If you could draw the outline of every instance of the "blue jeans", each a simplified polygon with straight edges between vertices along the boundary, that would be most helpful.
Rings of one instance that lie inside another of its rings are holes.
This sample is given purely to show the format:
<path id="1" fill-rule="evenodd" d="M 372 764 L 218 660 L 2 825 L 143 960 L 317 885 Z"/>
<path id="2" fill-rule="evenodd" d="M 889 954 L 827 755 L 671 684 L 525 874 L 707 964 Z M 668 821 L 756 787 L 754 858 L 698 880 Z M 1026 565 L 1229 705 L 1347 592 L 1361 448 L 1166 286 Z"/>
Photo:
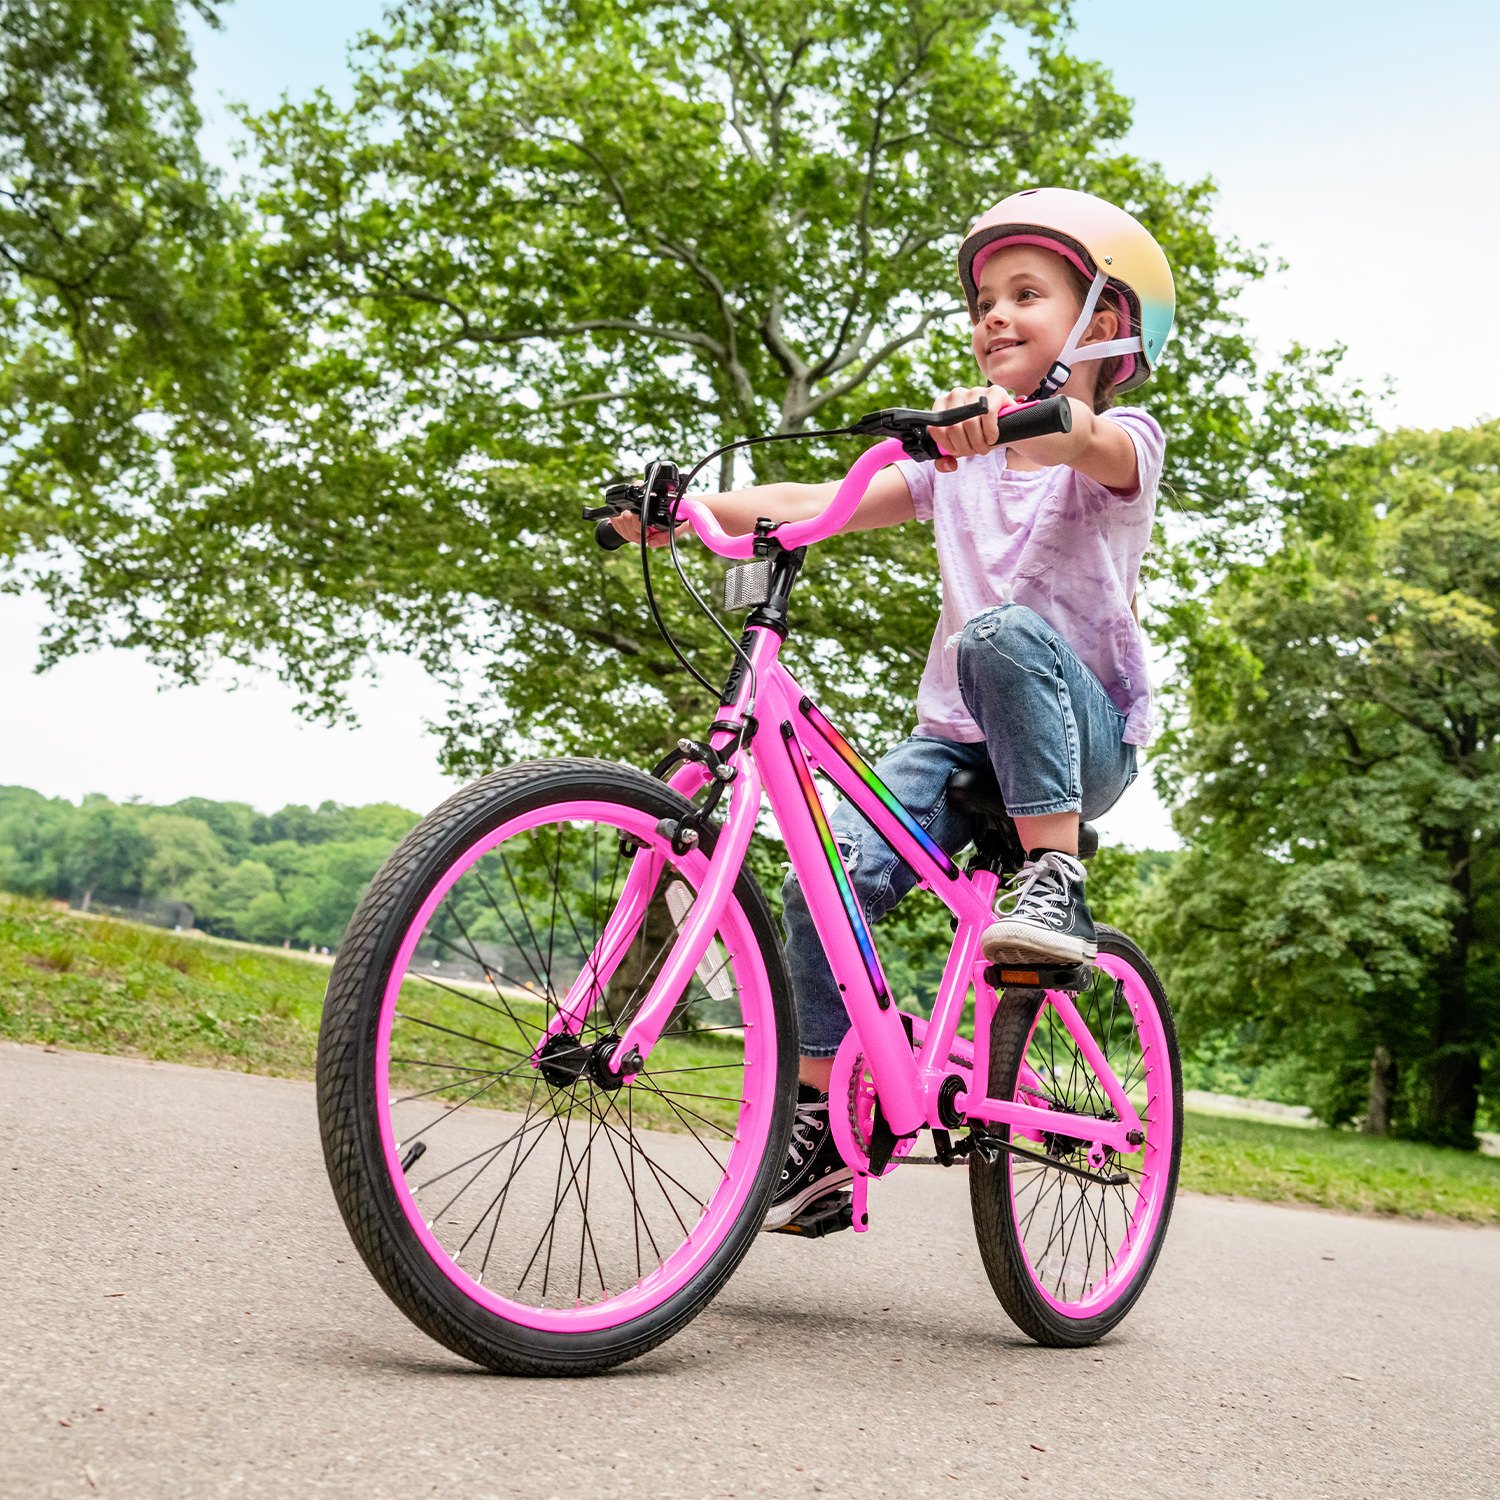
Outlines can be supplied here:
<path id="1" fill-rule="evenodd" d="M 1109 699 L 1100 682 L 1041 617 L 1024 606 L 1002 605 L 968 621 L 958 645 L 959 686 L 970 713 L 985 735 L 983 742 L 966 743 L 913 734 L 887 752 L 874 766 L 878 775 L 942 849 L 954 856 L 972 840 L 976 820 L 947 804 L 947 781 L 954 770 L 993 764 L 1007 810 L 1015 817 L 1073 811 L 1090 820 L 1107 812 L 1136 777 L 1136 748 L 1121 741 L 1126 716 Z M 786 948 L 799 1016 L 802 1055 L 832 1057 L 849 1027 L 848 1016 L 795 874 L 789 874 L 783 888 Z M 841 801 L 829 819 L 855 894 L 869 923 L 874 924 L 915 885 L 915 874 L 847 803 Z"/>

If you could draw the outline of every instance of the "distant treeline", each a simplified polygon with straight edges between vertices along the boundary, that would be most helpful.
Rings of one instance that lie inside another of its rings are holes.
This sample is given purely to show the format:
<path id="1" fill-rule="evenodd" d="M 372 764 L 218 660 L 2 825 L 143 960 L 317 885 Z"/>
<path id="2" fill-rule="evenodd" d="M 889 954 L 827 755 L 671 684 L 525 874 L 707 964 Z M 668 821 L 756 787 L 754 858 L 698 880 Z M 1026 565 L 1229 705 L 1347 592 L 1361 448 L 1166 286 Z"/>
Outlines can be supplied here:
<path id="1" fill-rule="evenodd" d="M 163 807 L 137 802 L 118 804 L 93 794 L 77 805 L 18 786 L 0 788 L 0 889 L 63 900 L 79 907 L 176 908 L 175 921 L 216 935 L 261 943 L 336 947 L 363 890 L 391 849 L 417 821 L 417 815 L 387 802 L 352 808 L 326 801 L 314 809 L 294 804 L 264 815 L 246 804 L 193 797 Z"/>

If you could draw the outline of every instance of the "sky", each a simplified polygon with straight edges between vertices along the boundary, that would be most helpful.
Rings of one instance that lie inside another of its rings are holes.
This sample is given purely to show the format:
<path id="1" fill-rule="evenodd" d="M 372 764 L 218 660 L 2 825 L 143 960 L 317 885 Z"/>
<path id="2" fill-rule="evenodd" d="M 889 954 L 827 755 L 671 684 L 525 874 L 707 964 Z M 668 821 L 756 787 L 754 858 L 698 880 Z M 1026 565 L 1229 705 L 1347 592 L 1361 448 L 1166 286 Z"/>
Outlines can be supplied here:
<path id="1" fill-rule="evenodd" d="M 1289 264 L 1241 300 L 1262 349 L 1345 344 L 1345 372 L 1374 391 L 1392 385 L 1375 409 L 1384 425 L 1459 426 L 1500 415 L 1493 295 L 1483 283 L 1465 292 L 1500 237 L 1500 111 L 1492 74 L 1500 40 L 1500 5 L 1467 0 L 1420 8 L 1263 0 L 1253 8 L 1206 5 L 1200 0 L 1077 0 L 1071 52 L 1103 61 L 1135 108 L 1126 150 L 1159 162 L 1174 180 L 1214 179 L 1220 230 Z M 393 801 L 423 812 L 453 788 L 435 769 L 436 744 L 423 722 L 443 718 L 442 699 L 409 661 L 384 665 L 379 683 L 355 691 L 359 729 L 308 727 L 294 715 L 292 695 L 267 676 L 236 683 L 227 674 L 194 689 L 164 685 L 138 654 L 113 649 L 66 662 L 41 677 L 32 674 L 43 611 L 35 600 L 0 597 L 0 702 L 6 705 L 0 748 L 0 781 L 76 800 L 89 791 L 159 803 L 193 795 L 248 802 L 263 810 L 298 803 Z M 321 86 L 344 93 L 346 40 L 381 21 L 382 0 L 234 0 L 218 34 L 194 25 L 197 82 L 210 158 L 228 167 L 235 126 L 224 102 L 243 101 L 258 109 Z M 1105 841 L 1162 849 L 1178 843 L 1150 782 L 1148 754 L 1142 778 L 1100 825 Z"/>

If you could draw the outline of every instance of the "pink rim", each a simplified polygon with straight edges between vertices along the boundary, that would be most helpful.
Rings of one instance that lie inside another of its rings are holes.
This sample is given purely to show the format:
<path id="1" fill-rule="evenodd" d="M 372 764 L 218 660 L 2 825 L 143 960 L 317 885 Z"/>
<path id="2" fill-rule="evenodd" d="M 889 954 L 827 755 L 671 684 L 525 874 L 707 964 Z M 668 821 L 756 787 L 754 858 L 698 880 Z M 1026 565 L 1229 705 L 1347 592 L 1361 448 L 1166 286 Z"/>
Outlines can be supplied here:
<path id="1" fill-rule="evenodd" d="M 1140 1071 L 1146 1085 L 1147 1103 L 1140 1111 L 1146 1135 L 1134 1205 L 1124 1205 L 1130 1215 L 1120 1247 L 1108 1257 L 1104 1274 L 1088 1284 L 1080 1297 L 1064 1301 L 1045 1285 L 1023 1235 L 1019 1195 L 1036 1177 L 1017 1185 L 1017 1170 L 1062 1179 L 1061 1174 L 1044 1167 L 1032 1167 L 1024 1158 L 1008 1157 L 1007 1169 L 1012 1208 L 1011 1221 L 1029 1276 L 1039 1296 L 1055 1313 L 1070 1319 L 1085 1319 L 1101 1314 L 1132 1287 L 1153 1242 L 1164 1207 L 1175 1131 L 1174 1102 L 1165 1032 L 1157 1005 L 1141 975 L 1126 957 L 1099 952 L 1096 968 L 1122 982 L 1140 1048 Z M 1027 1041 L 1028 1051 L 1045 1007 L 1039 1012 Z M 1118 1059 L 1106 1056 L 1112 1066 L 1118 1067 Z"/>
<path id="2" fill-rule="evenodd" d="M 758 1096 L 774 1088 L 776 1030 L 769 983 L 756 939 L 739 904 L 731 898 L 720 918 L 719 933 L 726 941 L 743 1016 L 745 1089 L 724 1175 L 704 1211 L 678 1247 L 655 1269 L 622 1294 L 577 1307 L 542 1307 L 501 1296 L 467 1273 L 434 1235 L 407 1184 L 391 1112 L 391 1035 L 398 994 L 415 950 L 435 911 L 458 880 L 481 858 L 509 838 L 540 826 L 572 821 L 599 823 L 661 851 L 666 848 L 650 815 L 614 802 L 582 800 L 548 805 L 513 818 L 466 848 L 436 883 L 403 936 L 382 997 L 375 1063 L 375 1084 L 381 1142 L 387 1174 L 408 1223 L 436 1268 L 467 1298 L 495 1315 L 532 1328 L 562 1333 L 581 1333 L 614 1328 L 657 1308 L 693 1281 L 712 1257 L 741 1216 L 765 1152 L 775 1100 Z M 667 851 L 669 862 L 698 890 L 709 864 L 699 850 L 679 860 Z"/>

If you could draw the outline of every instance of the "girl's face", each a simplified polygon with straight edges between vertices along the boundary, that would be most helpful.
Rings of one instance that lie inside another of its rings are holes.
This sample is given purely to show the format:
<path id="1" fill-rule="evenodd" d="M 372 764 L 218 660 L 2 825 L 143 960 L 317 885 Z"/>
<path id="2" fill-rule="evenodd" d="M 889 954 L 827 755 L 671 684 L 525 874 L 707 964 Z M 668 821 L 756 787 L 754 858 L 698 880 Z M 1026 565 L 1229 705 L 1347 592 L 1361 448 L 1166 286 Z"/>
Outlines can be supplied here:
<path id="1" fill-rule="evenodd" d="M 986 381 L 1024 396 L 1034 390 L 1055 362 L 1082 307 L 1061 255 L 1035 246 L 1010 244 L 994 252 L 984 264 L 978 283 L 978 319 L 972 330 L 973 351 Z M 1113 337 L 1118 318 L 1112 310 L 1100 309 L 1082 342 Z M 1085 363 L 1062 388 L 1070 395 L 1083 395 L 1074 385 L 1094 380 L 1093 371 Z"/>

